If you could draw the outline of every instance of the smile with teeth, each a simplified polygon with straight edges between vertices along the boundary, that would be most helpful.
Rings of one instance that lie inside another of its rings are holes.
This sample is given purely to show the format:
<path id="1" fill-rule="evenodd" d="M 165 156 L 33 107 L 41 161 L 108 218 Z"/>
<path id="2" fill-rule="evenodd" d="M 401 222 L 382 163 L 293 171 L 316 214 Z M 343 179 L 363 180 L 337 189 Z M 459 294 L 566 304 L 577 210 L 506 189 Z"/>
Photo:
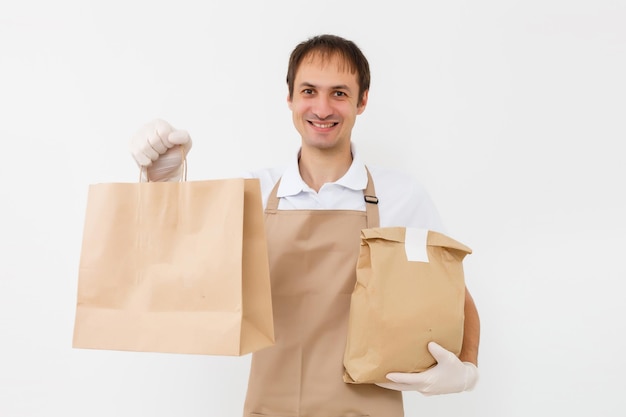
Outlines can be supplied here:
<path id="1" fill-rule="evenodd" d="M 310 122 L 312 125 L 318 128 L 328 128 L 332 127 L 338 123 L 322 123 Z"/>

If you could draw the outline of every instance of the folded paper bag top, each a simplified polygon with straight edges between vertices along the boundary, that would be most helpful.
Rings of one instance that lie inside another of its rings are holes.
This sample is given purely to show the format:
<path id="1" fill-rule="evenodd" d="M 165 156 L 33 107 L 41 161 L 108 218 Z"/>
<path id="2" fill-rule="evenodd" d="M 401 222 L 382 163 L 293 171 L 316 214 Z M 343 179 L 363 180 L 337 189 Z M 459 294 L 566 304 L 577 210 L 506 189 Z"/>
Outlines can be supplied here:
<path id="1" fill-rule="evenodd" d="M 460 353 L 463 339 L 465 282 L 462 262 L 466 255 L 472 252 L 470 248 L 444 234 L 429 230 L 399 227 L 362 229 L 360 253 L 356 268 L 357 280 L 351 298 L 347 344 L 344 357 L 344 381 L 350 383 L 366 383 L 389 382 L 385 376 L 388 372 L 422 372 L 437 363 L 427 350 L 427 342 L 434 341 L 456 354 Z"/>

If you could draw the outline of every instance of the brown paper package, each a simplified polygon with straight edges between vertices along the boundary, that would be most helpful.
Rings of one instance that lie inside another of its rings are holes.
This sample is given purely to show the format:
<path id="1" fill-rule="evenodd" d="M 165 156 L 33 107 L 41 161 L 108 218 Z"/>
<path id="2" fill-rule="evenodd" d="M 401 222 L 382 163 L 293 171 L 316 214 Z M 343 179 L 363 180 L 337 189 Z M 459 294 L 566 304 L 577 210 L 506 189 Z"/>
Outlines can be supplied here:
<path id="1" fill-rule="evenodd" d="M 427 231 L 427 262 L 408 260 L 405 248 L 406 228 L 400 227 L 362 229 L 360 253 L 357 265 L 357 281 L 352 294 L 347 342 L 344 359 L 344 381 L 350 383 L 366 383 L 389 382 L 385 376 L 388 372 L 422 372 L 437 363 L 427 349 L 428 342 L 435 341 L 458 356 L 461 350 L 463 335 L 465 284 L 462 260 L 472 249 L 445 235 L 432 231 Z"/>

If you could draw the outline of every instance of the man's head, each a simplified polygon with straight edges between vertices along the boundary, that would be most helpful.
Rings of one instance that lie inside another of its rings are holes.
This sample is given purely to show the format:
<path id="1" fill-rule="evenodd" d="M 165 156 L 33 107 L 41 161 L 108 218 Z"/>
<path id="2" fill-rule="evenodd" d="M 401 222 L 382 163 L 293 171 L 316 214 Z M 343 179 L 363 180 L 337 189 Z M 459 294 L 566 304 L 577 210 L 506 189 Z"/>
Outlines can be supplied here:
<path id="1" fill-rule="evenodd" d="M 359 86 L 358 99 L 361 102 L 365 93 L 369 90 L 370 82 L 370 73 L 369 64 L 365 56 L 355 43 L 341 37 L 328 34 L 316 36 L 302 42 L 295 47 L 290 56 L 286 80 L 288 85 L 289 93 L 289 97 L 293 99 L 295 77 L 300 65 L 304 59 L 313 55 L 317 55 L 325 61 L 329 61 L 333 58 L 340 58 L 345 64 L 347 69 L 352 73 L 356 73 Z"/>
<path id="2" fill-rule="evenodd" d="M 291 55 L 287 79 L 289 90 L 287 101 L 292 114 L 294 125 L 302 137 L 302 155 L 314 150 L 330 154 L 350 155 L 351 133 L 357 117 L 365 110 L 369 93 L 369 66 L 367 60 L 353 42 L 331 35 L 322 35 L 310 39 L 298 45 Z"/>

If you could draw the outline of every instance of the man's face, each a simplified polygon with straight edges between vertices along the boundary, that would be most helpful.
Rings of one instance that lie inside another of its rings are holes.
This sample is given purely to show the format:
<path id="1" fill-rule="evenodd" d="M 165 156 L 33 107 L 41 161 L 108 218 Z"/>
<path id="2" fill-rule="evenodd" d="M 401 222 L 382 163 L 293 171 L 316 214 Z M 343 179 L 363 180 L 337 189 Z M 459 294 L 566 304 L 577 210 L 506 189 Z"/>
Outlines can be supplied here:
<path id="1" fill-rule="evenodd" d="M 294 125 L 301 135 L 303 149 L 308 147 L 320 150 L 339 151 L 349 151 L 350 145 L 351 132 L 356 120 L 356 116 L 364 111 L 367 101 L 367 90 L 361 102 L 358 101 L 359 88 L 356 73 L 352 74 L 347 66 L 340 57 L 335 56 L 329 59 L 323 60 L 317 53 L 304 58 L 295 76 L 293 97 L 288 99 L 288 104 L 292 112 Z"/>

